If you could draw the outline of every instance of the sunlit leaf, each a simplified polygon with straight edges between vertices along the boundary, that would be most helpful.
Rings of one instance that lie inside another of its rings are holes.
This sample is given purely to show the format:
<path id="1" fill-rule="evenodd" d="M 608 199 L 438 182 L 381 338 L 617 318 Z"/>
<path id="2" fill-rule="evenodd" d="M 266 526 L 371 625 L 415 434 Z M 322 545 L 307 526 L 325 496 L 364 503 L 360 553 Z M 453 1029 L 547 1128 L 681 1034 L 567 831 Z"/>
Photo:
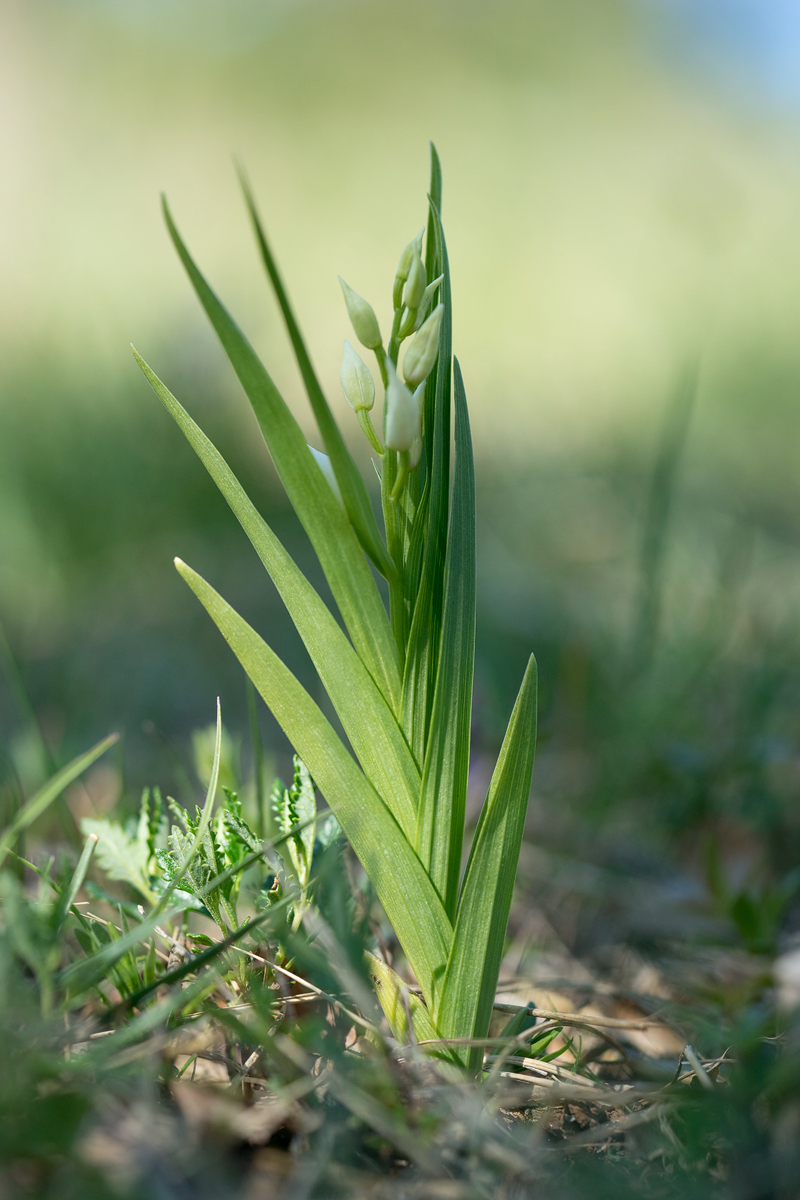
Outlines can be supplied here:
<path id="1" fill-rule="evenodd" d="M 134 349 L 134 355 L 145 377 L 183 433 L 229 504 L 275 584 L 305 644 L 364 771 L 391 808 L 407 835 L 413 838 L 421 777 L 396 719 L 380 690 L 325 604 L 256 509 L 221 454 Z"/>
<path id="2" fill-rule="evenodd" d="M 412 847 L 390 811 L 359 768 L 311 697 L 269 646 L 199 575 L 178 559 L 175 566 L 204 605 L 291 742 L 311 772 L 370 879 L 427 998 L 432 1001 L 445 967 L 452 937 L 452 928 L 437 893 Z"/>
<path id="3" fill-rule="evenodd" d="M 454 361 L 455 455 L 454 482 L 447 550 L 441 644 L 418 818 L 417 848 L 452 920 L 455 916 L 462 848 L 469 760 L 475 632 L 475 490 L 472 448 L 466 398 L 458 360 Z"/>
<path id="4" fill-rule="evenodd" d="M 196 292 L 251 403 L 285 490 L 315 549 L 346 626 L 360 657 L 395 710 L 399 706 L 400 686 L 398 654 L 376 584 L 352 527 L 311 453 L 300 428 L 249 342 L 202 276 L 181 239 L 165 203 L 164 210 L 170 234 Z"/>
<path id="5" fill-rule="evenodd" d="M 495 995 L 530 790 L 536 739 L 537 697 L 537 668 L 531 655 L 508 726 L 475 835 L 458 905 L 453 942 L 439 1003 L 434 1010 L 435 1020 L 442 1036 L 486 1037 Z M 471 1049 L 464 1058 L 473 1068 L 480 1063 L 480 1050 Z"/>

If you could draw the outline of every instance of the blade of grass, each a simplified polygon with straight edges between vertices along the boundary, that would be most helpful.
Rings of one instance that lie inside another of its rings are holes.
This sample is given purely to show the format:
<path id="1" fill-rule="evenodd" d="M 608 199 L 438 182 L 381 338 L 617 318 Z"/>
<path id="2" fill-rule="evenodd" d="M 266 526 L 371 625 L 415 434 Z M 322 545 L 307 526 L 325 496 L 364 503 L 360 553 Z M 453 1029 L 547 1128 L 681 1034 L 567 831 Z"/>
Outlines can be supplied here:
<path id="1" fill-rule="evenodd" d="M 537 673 L 535 659 L 531 656 L 516 700 L 475 835 L 459 900 L 452 948 L 438 1006 L 434 1009 L 435 1022 L 444 1037 L 483 1038 L 487 1036 L 499 972 L 530 789 L 536 741 Z M 480 1050 L 472 1049 L 465 1059 L 471 1070 L 480 1066 Z"/>
<path id="2" fill-rule="evenodd" d="M 208 976 L 210 972 L 206 971 L 196 980 L 192 981 L 183 989 L 177 989 L 127 1022 L 109 1036 L 91 1041 L 85 1057 L 87 1061 L 80 1065 L 90 1071 L 96 1071 L 100 1065 L 104 1065 L 123 1048 L 139 1041 L 157 1029 L 166 1027 L 170 1017 L 178 1010 L 185 1009 L 196 998 L 201 997 L 208 985 Z"/>
<path id="3" fill-rule="evenodd" d="M 635 617 L 632 661 L 634 674 L 645 671 L 651 662 L 656 645 L 662 602 L 663 578 L 669 530 L 669 521 L 681 459 L 685 448 L 691 416 L 697 397 L 699 365 L 693 362 L 684 372 L 667 407 L 650 484 L 640 558 L 640 578 Z"/>
<path id="4" fill-rule="evenodd" d="M 279 592 L 317 670 L 364 771 L 391 808 L 407 835 L 413 839 L 421 777 L 391 708 L 330 611 L 256 509 L 221 454 L 134 349 L 134 355 L 147 380 L 185 436 L 235 514 Z"/>
<path id="5" fill-rule="evenodd" d="M 172 970 L 145 984 L 136 991 L 123 999 L 112 1011 L 114 1015 L 138 1005 L 142 999 L 158 988 L 171 985 L 178 982 L 190 973 L 194 973 L 216 958 L 241 938 L 265 922 L 291 903 L 291 898 L 287 897 L 284 901 L 280 901 L 262 913 L 250 919 L 219 942 L 188 959 Z"/>
<path id="6" fill-rule="evenodd" d="M 55 775 L 24 804 L 0 838 L 0 863 L 1 865 L 19 833 L 44 813 L 49 806 L 61 795 L 63 791 L 117 741 L 119 735 L 114 733 L 100 742 L 87 752 L 75 758 Z"/>
<path id="7" fill-rule="evenodd" d="M 432 1002 L 449 953 L 453 930 L 439 898 L 417 856 L 391 812 L 359 768 L 314 701 L 270 647 L 199 575 L 177 559 L 176 568 L 204 605 L 311 774 L 340 823 L 372 883 L 427 998 Z"/>
<path id="8" fill-rule="evenodd" d="M 349 519 L 363 548 L 379 571 L 389 580 L 393 580 L 397 572 L 379 531 L 365 484 L 349 452 L 319 383 L 261 223 L 248 182 L 241 167 L 237 165 L 237 172 L 263 261 L 282 313 L 311 406 L 337 481 Z"/>
<path id="9" fill-rule="evenodd" d="M 0 661 L 10 689 L 13 695 L 21 716 L 27 721 L 38 744 L 46 772 L 55 775 L 56 766 L 40 723 L 24 682 L 23 676 L 6 634 L 4 624 L 0 620 Z"/>
<path id="10" fill-rule="evenodd" d="M 440 652 L 417 824 L 417 850 L 443 900 L 450 919 L 455 919 L 463 839 L 469 758 L 475 640 L 475 490 L 473 458 L 467 402 L 458 360 L 454 361 L 455 449 L 454 481 L 445 573 L 445 589 Z"/>
<path id="11" fill-rule="evenodd" d="M 256 805 L 258 817 L 258 834 L 262 838 L 267 837 L 267 828 L 266 824 L 267 816 L 265 807 L 264 756 L 258 720 L 257 701 L 255 690 L 249 677 L 245 676 L 247 701 L 252 746 L 256 796 Z"/>
<path id="12" fill-rule="evenodd" d="M 96 835 L 90 834 L 87 838 L 81 855 L 71 879 L 59 898 L 55 916 L 55 929 L 60 929 L 66 917 L 85 878 L 92 856 L 97 845 L 98 839 Z"/>
<path id="13" fill-rule="evenodd" d="M 250 401 L 286 492 L 314 547 L 357 652 L 394 710 L 399 710 L 400 680 L 397 650 L 378 588 L 350 523 L 313 458 L 300 428 L 247 339 L 209 286 L 192 259 L 173 222 L 165 201 L 164 212 L 170 235 L 197 294 Z"/>

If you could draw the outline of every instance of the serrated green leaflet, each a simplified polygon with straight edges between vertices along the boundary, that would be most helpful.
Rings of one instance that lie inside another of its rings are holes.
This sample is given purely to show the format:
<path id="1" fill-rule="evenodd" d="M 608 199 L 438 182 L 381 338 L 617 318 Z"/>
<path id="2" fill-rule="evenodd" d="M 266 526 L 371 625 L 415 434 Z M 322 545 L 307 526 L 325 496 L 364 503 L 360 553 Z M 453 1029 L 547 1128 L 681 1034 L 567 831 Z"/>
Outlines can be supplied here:
<path id="1" fill-rule="evenodd" d="M 222 733 L 221 706 L 218 697 L 214 752 L 211 774 L 206 797 L 193 839 L 184 847 L 183 860 L 179 868 L 173 876 L 163 898 L 155 911 L 163 910 L 183 877 L 189 869 L 205 836 L 209 826 L 218 784 L 221 755 Z"/>
<path id="2" fill-rule="evenodd" d="M 252 503 L 221 454 L 134 349 L 134 355 L 147 380 L 186 437 L 235 514 L 277 588 L 299 632 L 364 771 L 394 813 L 407 835 L 413 840 L 420 783 L 419 772 L 391 709 L 332 614 Z"/>
<path id="3" fill-rule="evenodd" d="M 454 367 L 455 437 L 454 483 L 446 559 L 441 644 L 418 816 L 416 848 L 452 919 L 455 915 L 461 862 L 469 757 L 472 687 L 475 640 L 475 487 L 472 448 L 465 390 L 457 359 Z"/>
<path id="4" fill-rule="evenodd" d="M 251 191 L 242 171 L 239 170 L 240 181 L 263 261 L 269 278 L 280 306 L 310 403 L 334 471 L 348 516 L 362 546 L 380 572 L 387 578 L 394 581 L 397 575 L 396 568 L 380 535 L 365 484 L 347 448 L 319 383 L 260 220 Z"/>
<path id="5" fill-rule="evenodd" d="M 399 708 L 400 682 L 397 650 L 375 581 L 351 526 L 309 450 L 304 435 L 250 344 L 201 274 L 178 233 L 165 202 L 164 210 L 169 232 L 197 294 L 250 401 L 287 494 L 314 547 L 356 650 L 392 707 Z"/>
<path id="6" fill-rule="evenodd" d="M 150 903 L 155 900 L 147 873 L 147 865 L 150 855 L 147 847 L 142 847 L 137 838 L 131 835 L 118 823 L 105 818 L 82 818 L 80 831 L 94 840 L 97 847 L 97 862 L 109 879 L 123 881 L 131 885 Z"/>
<path id="7" fill-rule="evenodd" d="M 435 1017 L 442 1036 L 484 1038 L 488 1030 L 500 966 L 531 783 L 536 739 L 537 695 L 537 672 L 535 660 L 531 655 L 510 720 L 475 835 L 459 901 L 451 954 Z M 481 1054 L 473 1049 L 468 1053 L 471 1067 L 478 1066 Z"/>
<path id="8" fill-rule="evenodd" d="M 314 701 L 270 647 L 196 572 L 178 560 L 175 566 L 203 604 L 313 776 L 367 872 L 427 997 L 434 997 L 446 963 L 452 937 L 452 928 L 437 893 L 412 847 L 386 805 L 358 767 Z"/>

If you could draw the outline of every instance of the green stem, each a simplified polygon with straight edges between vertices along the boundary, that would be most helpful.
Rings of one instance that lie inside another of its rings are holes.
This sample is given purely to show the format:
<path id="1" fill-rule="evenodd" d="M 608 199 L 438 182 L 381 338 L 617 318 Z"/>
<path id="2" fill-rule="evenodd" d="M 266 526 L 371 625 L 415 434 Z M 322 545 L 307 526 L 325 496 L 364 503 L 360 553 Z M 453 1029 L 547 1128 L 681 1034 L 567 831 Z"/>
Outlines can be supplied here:
<path id="1" fill-rule="evenodd" d="M 399 451 L 399 467 L 396 480 L 390 496 L 391 502 L 396 505 L 408 480 L 409 470 L 409 451 Z"/>
<path id="2" fill-rule="evenodd" d="M 366 409 L 360 409 L 357 413 L 357 419 L 360 426 L 371 446 L 376 453 L 382 457 L 384 453 L 384 448 L 379 439 L 373 427 L 369 413 Z"/>
<path id="3" fill-rule="evenodd" d="M 254 763 L 259 835 L 262 839 L 267 836 L 266 823 L 264 777 L 263 779 L 264 763 L 263 748 L 259 729 L 255 688 L 248 675 L 246 677 L 247 699 Z"/>
<path id="4" fill-rule="evenodd" d="M 388 375 L 386 367 L 386 354 L 381 344 L 374 351 L 378 364 L 380 373 L 384 388 L 388 387 Z"/>
<path id="5" fill-rule="evenodd" d="M 405 659 L 406 641 L 406 614 L 403 573 L 403 515 L 395 502 L 391 498 L 397 475 L 397 456 L 394 450 L 385 450 L 382 460 L 381 481 L 382 503 L 388 550 L 397 567 L 396 580 L 389 580 L 390 622 L 400 658 L 401 669 Z"/>
<path id="6" fill-rule="evenodd" d="M 401 341 L 408 337 L 414 331 L 418 309 L 406 309 L 407 317 L 402 323 L 398 332 L 398 340 Z"/>
<path id="7" fill-rule="evenodd" d="M 402 307 L 395 310 L 391 334 L 388 347 L 388 356 L 396 366 L 398 358 L 400 343 L 399 333 L 403 310 Z"/>

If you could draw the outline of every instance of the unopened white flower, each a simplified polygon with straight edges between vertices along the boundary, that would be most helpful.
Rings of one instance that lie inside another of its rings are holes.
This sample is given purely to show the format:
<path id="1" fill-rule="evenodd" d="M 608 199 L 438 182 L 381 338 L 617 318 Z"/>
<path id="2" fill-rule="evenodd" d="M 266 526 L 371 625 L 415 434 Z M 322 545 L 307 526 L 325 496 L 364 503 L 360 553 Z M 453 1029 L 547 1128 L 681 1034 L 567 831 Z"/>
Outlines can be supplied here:
<path id="1" fill-rule="evenodd" d="M 387 448 L 398 451 L 408 451 L 419 434 L 420 428 L 420 411 L 417 397 L 399 380 L 393 362 L 387 361 L 388 383 L 386 394 L 385 444 Z"/>
<path id="2" fill-rule="evenodd" d="M 403 366 L 403 372 L 406 382 L 415 388 L 424 381 L 430 373 L 437 358 L 439 345 L 439 332 L 444 309 L 443 305 L 439 303 L 416 334 L 406 353 Z"/>
<path id="3" fill-rule="evenodd" d="M 403 304 L 410 309 L 417 309 L 423 297 L 427 283 L 426 271 L 420 255 L 415 246 L 411 265 L 403 294 Z"/>
<path id="4" fill-rule="evenodd" d="M 375 395 L 375 385 L 369 369 L 354 349 L 349 341 L 345 339 L 342 362 L 340 370 L 340 380 L 343 392 L 348 402 L 355 411 L 370 411 L 374 405 Z"/>
<path id="5" fill-rule="evenodd" d="M 408 277 L 415 254 L 421 258 L 424 225 L 416 237 L 406 246 L 401 256 L 396 275 L 396 278 L 400 279 L 404 282 Z"/>
<path id="6" fill-rule="evenodd" d="M 414 329 L 419 330 L 427 314 L 431 299 L 436 290 L 441 284 L 444 278 L 443 274 L 431 282 L 426 288 L 418 309 Z"/>
<path id="7" fill-rule="evenodd" d="M 334 472 L 330 458 L 325 454 L 308 445 L 309 449 L 338 502 L 344 509 L 344 504 L 340 488 Z"/>
<path id="8" fill-rule="evenodd" d="M 425 381 L 414 390 L 413 396 L 419 416 L 418 431 L 416 436 L 409 449 L 409 470 L 413 471 L 419 463 L 422 454 L 423 446 L 421 430 L 425 388 Z"/>
<path id="9" fill-rule="evenodd" d="M 401 256 L 394 282 L 393 291 L 393 304 L 395 308 L 399 308 L 402 302 L 403 286 L 408 277 L 411 268 L 415 253 L 421 257 L 424 226 L 415 239 L 408 243 Z"/>
<path id="10" fill-rule="evenodd" d="M 382 346 L 382 341 L 377 318 L 370 304 L 350 287 L 340 276 L 339 278 L 350 320 L 357 337 L 362 344 L 369 349 L 375 350 Z"/>

